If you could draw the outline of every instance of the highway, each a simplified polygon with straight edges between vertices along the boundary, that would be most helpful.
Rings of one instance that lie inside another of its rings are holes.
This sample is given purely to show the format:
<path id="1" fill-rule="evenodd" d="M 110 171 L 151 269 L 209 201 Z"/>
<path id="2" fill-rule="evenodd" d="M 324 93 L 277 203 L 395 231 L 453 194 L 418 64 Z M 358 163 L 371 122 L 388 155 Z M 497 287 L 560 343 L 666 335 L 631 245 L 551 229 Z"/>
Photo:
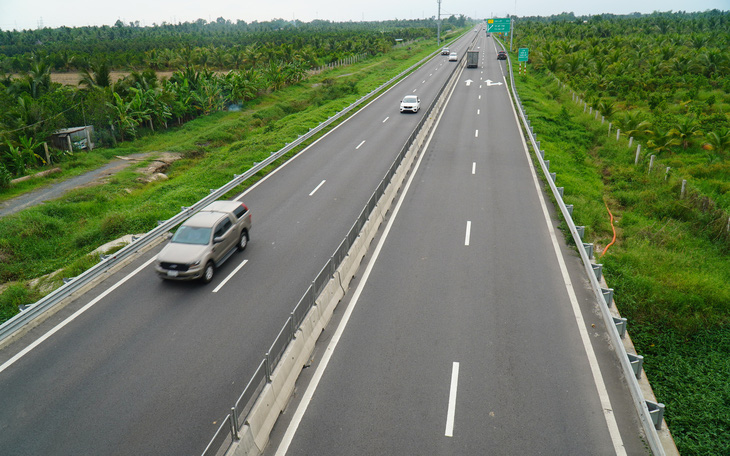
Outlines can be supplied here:
<path id="1" fill-rule="evenodd" d="M 494 41 L 484 36 L 479 41 L 481 64 L 477 69 L 464 69 L 427 146 L 388 221 L 357 284 L 338 308 L 339 321 L 333 321 L 316 348 L 312 366 L 303 372 L 294 397 L 276 426 L 265 455 L 370 455 L 374 454 L 423 455 L 597 455 L 648 454 L 622 372 L 608 341 L 607 332 L 577 254 L 567 246 L 557 228 L 556 217 L 534 174 L 506 89 L 503 63 L 497 62 Z"/>
<path id="2" fill-rule="evenodd" d="M 248 250 L 233 256 L 217 273 L 211 284 L 163 282 L 155 276 L 151 263 L 158 249 L 148 252 L 0 352 L 0 446 L 2 455 L 69 455 L 92 454 L 119 455 L 200 455 L 301 296 L 344 237 L 423 113 L 399 114 L 398 105 L 404 95 L 417 94 L 425 107 L 457 65 L 440 54 L 241 196 L 252 211 L 254 221 Z M 473 36 L 468 35 L 450 47 L 461 54 Z"/>

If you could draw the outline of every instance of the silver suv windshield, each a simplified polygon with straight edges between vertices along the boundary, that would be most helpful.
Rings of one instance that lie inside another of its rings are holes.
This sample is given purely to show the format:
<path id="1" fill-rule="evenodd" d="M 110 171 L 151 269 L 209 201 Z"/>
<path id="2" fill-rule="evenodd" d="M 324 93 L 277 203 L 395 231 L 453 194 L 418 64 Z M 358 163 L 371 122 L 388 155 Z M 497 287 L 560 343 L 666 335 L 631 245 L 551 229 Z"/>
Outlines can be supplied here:
<path id="1" fill-rule="evenodd" d="M 211 232 L 211 228 L 186 226 L 184 225 L 178 229 L 172 238 L 170 242 L 177 243 L 201 245 L 206 245 L 209 243 Z"/>

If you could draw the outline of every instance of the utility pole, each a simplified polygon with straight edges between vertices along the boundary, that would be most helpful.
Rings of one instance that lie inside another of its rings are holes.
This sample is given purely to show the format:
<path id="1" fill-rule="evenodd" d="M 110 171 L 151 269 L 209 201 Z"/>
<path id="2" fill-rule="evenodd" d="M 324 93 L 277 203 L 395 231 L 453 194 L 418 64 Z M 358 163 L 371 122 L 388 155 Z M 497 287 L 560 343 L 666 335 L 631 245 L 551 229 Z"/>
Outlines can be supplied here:
<path id="1" fill-rule="evenodd" d="M 438 6 L 437 27 L 437 45 L 440 45 L 441 40 L 440 39 L 441 19 L 440 11 L 441 7 L 441 0 L 437 0 Z"/>

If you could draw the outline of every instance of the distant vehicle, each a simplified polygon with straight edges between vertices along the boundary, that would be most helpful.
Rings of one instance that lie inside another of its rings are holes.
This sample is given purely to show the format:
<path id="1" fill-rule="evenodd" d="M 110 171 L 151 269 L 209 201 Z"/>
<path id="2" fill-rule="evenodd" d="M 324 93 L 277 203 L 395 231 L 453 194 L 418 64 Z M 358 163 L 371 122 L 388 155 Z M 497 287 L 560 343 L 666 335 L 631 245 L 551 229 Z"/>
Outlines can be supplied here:
<path id="1" fill-rule="evenodd" d="M 449 55 L 450 51 L 448 47 L 444 47 L 441 52 L 441 55 Z"/>
<path id="2" fill-rule="evenodd" d="M 448 59 L 450 61 L 458 61 L 458 56 L 456 52 L 451 52 Z"/>
<path id="3" fill-rule="evenodd" d="M 414 113 L 418 112 L 420 108 L 420 98 L 414 95 L 406 95 L 400 104 L 400 112 L 402 113 L 406 111 L 410 111 Z"/>
<path id="4" fill-rule="evenodd" d="M 474 50 L 471 50 L 467 51 L 467 62 L 466 67 L 469 68 L 474 68 L 478 67 L 479 53 L 479 51 Z"/>
<path id="5" fill-rule="evenodd" d="M 499 51 L 497 55 L 497 60 L 507 60 L 507 55 L 506 51 Z"/>
<path id="6" fill-rule="evenodd" d="M 251 215 L 247 206 L 237 201 L 216 201 L 190 217 L 179 227 L 169 242 L 156 257 L 155 271 L 161 279 L 182 280 L 190 280 L 201 279 L 205 284 L 212 280 L 216 268 L 222 265 L 236 250 L 243 251 L 248 243 L 251 226 Z"/>

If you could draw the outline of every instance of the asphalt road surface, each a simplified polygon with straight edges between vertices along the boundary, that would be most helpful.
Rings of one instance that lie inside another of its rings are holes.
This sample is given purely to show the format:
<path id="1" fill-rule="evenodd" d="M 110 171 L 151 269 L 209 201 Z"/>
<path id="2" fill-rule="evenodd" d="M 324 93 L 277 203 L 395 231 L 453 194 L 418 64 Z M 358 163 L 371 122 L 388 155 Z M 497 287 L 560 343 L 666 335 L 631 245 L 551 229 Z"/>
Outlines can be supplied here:
<path id="1" fill-rule="evenodd" d="M 250 245 L 220 268 L 211 284 L 165 282 L 156 277 L 151 262 L 159 249 L 146 254 L 0 352 L 0 447 L 2 455 L 200 455 L 253 373 L 299 299 L 350 228 L 425 110 L 415 114 L 399 114 L 399 103 L 404 95 L 417 94 L 426 107 L 457 65 L 439 55 L 244 194 L 242 199 L 251 209 L 253 217 Z M 451 46 L 461 54 L 473 36 L 467 36 Z"/>
<path id="2" fill-rule="evenodd" d="M 339 304 L 340 321 L 331 323 L 316 351 L 315 361 L 298 382 L 295 397 L 278 422 L 266 455 L 427 455 L 581 455 L 648 454 L 629 393 L 577 253 L 565 245 L 548 208 L 522 141 L 503 77 L 504 63 L 497 62 L 494 42 L 485 36 L 480 39 L 480 68 L 464 70 L 424 153 L 391 216 L 356 288 Z"/>

